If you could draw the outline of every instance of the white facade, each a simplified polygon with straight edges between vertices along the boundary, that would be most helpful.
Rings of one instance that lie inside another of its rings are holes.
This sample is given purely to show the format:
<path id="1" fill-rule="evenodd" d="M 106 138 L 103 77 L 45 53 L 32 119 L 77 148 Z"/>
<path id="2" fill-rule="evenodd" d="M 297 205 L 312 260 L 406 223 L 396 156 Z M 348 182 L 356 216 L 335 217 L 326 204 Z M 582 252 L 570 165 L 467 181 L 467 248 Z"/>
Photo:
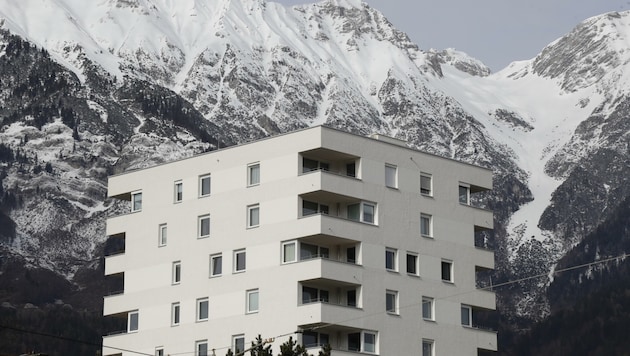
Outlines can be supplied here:
<path id="1" fill-rule="evenodd" d="M 103 355 L 168 354 L 194 355 L 207 350 L 221 356 L 244 341 L 246 349 L 259 334 L 264 338 L 277 337 L 272 345 L 275 354 L 289 335 L 310 347 L 309 352 L 317 356 L 317 343 L 329 342 L 335 355 L 377 354 L 382 355 L 423 355 L 423 350 L 436 355 L 477 355 L 478 349 L 497 350 L 496 333 L 476 328 L 470 316 L 480 309 L 495 309 L 495 294 L 476 288 L 475 271 L 494 268 L 494 253 L 474 245 L 474 232 L 492 229 L 492 212 L 470 206 L 468 194 L 492 188 L 492 174 L 489 170 L 409 149 L 392 139 L 363 137 L 320 126 L 237 146 L 150 168 L 109 177 L 108 196 L 131 201 L 131 212 L 107 220 L 107 235 L 124 240 L 125 252 L 107 257 L 105 274 L 124 279 L 124 292 L 105 297 L 103 313 L 128 319 L 128 331 L 104 337 Z"/>

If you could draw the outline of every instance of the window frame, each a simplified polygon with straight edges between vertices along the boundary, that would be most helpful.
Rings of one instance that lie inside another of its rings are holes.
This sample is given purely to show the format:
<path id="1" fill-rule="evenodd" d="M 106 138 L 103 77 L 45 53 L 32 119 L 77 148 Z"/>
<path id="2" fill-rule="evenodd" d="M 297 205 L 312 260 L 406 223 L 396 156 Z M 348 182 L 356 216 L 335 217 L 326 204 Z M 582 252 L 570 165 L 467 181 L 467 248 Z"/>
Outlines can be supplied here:
<path id="1" fill-rule="evenodd" d="M 183 182 L 180 180 L 174 182 L 174 194 L 173 199 L 174 203 L 181 203 L 183 200 Z"/>
<path id="2" fill-rule="evenodd" d="M 398 272 L 398 250 L 394 248 L 390 248 L 388 246 L 385 250 L 385 267 L 387 271 L 394 272 Z M 391 257 L 392 267 L 388 266 L 389 258 L 390 255 Z"/>
<path id="3" fill-rule="evenodd" d="M 209 271 L 209 277 L 212 278 L 218 277 L 222 276 L 223 264 L 223 258 L 222 253 L 214 253 L 216 254 L 211 254 L 209 257 L 209 264 L 210 262 Z M 220 270 L 217 274 L 215 263 L 216 260 L 219 260 L 219 268 Z"/>
<path id="4" fill-rule="evenodd" d="M 452 260 L 442 259 L 441 262 L 441 279 L 443 282 L 450 283 L 454 283 L 454 264 Z M 445 279 L 444 276 L 444 272 L 445 272 L 444 268 L 447 264 L 448 266 L 449 279 Z"/>
<path id="5" fill-rule="evenodd" d="M 177 285 L 181 284 L 182 274 L 181 261 L 175 261 L 173 262 L 172 263 L 172 275 L 171 284 L 173 285 Z"/>
<path id="6" fill-rule="evenodd" d="M 347 218 L 348 220 L 360 222 L 368 224 L 377 225 L 378 223 L 378 209 L 377 211 L 378 204 L 374 202 L 364 201 L 360 201 L 360 202 L 349 204 L 346 207 Z M 357 206 L 357 204 L 359 208 L 358 213 L 359 214 L 358 219 L 355 219 L 350 216 L 350 207 L 353 206 Z M 365 206 L 371 206 L 373 210 L 372 221 L 365 220 L 366 215 Z"/>
<path id="7" fill-rule="evenodd" d="M 413 252 L 407 251 L 406 256 L 406 271 L 408 275 L 419 276 L 419 256 L 417 253 Z M 410 257 L 414 258 L 413 259 L 413 263 L 410 264 Z M 413 271 L 410 271 L 410 266 L 413 266 Z"/>
<path id="8" fill-rule="evenodd" d="M 246 291 L 246 314 L 252 314 L 257 313 L 259 312 L 260 304 L 260 298 L 259 289 L 255 288 L 257 289 L 251 289 Z M 255 308 L 253 307 L 251 297 L 255 295 L 256 297 L 256 303 Z"/>
<path id="9" fill-rule="evenodd" d="M 208 343 L 207 339 L 203 340 L 199 340 L 195 341 L 195 356 L 208 356 Z M 205 345 L 205 352 L 200 352 L 200 347 L 203 345 Z"/>
<path id="10" fill-rule="evenodd" d="M 422 351 L 422 356 L 434 356 L 435 354 L 435 344 L 434 340 L 430 339 L 422 339 L 422 346 L 421 353 Z M 425 353 L 425 345 L 429 347 L 428 354 Z"/>
<path id="11" fill-rule="evenodd" d="M 391 315 L 399 315 L 399 292 L 394 290 L 386 290 L 386 312 Z M 391 301 L 393 308 L 389 308 L 388 305 L 390 302 Z"/>
<path id="12" fill-rule="evenodd" d="M 360 352 L 364 353 L 373 354 L 377 354 L 378 352 L 378 332 L 374 331 L 370 331 L 362 330 L 361 333 L 361 342 L 360 346 L 361 348 Z M 372 335 L 373 337 L 373 350 L 367 350 L 366 335 Z"/>
<path id="13" fill-rule="evenodd" d="M 420 216 L 420 232 L 422 237 L 433 238 L 433 216 L 430 214 L 425 213 L 421 213 Z M 427 229 L 424 228 L 424 221 L 426 221 Z M 428 230 L 427 234 L 424 230 Z"/>
<path id="14" fill-rule="evenodd" d="M 242 248 L 244 249 L 238 249 L 233 251 L 233 273 L 242 273 L 246 271 L 246 249 Z M 238 256 L 242 254 L 244 258 L 243 265 L 244 263 L 244 265 L 242 269 L 238 269 Z"/>
<path id="15" fill-rule="evenodd" d="M 433 197 L 433 184 L 432 175 L 428 173 L 421 172 L 420 175 L 420 191 L 421 195 Z M 423 187 L 423 178 L 429 179 L 428 180 L 428 184 L 429 186 L 427 190 L 426 187 Z"/>
<path id="16" fill-rule="evenodd" d="M 207 197 L 211 195 L 211 175 L 209 172 L 208 174 L 204 174 L 199 176 L 198 179 L 198 198 L 202 198 Z M 204 181 L 208 180 L 206 181 L 208 181 L 207 187 L 209 192 L 205 193 L 204 192 Z"/>
<path id="17" fill-rule="evenodd" d="M 247 165 L 247 187 L 251 187 L 260 185 L 261 171 L 260 162 L 253 162 Z M 253 178 L 254 177 L 253 173 L 257 170 L 258 174 L 256 182 Z"/>
<path id="18" fill-rule="evenodd" d="M 197 238 L 200 239 L 206 238 L 210 237 L 211 231 L 211 221 L 210 214 L 205 214 L 203 215 L 199 215 L 197 221 L 198 219 Z M 208 228 L 208 233 L 204 235 L 203 232 L 203 228 L 204 220 L 207 220 Z"/>
<path id="19" fill-rule="evenodd" d="M 252 204 L 247 206 L 247 227 L 248 229 L 253 228 L 260 226 L 260 205 L 261 204 L 257 203 L 256 204 Z M 253 214 L 255 210 L 257 213 L 256 220 L 254 224 Z"/>
<path id="20" fill-rule="evenodd" d="M 171 304 L 171 326 L 176 326 L 180 325 L 181 319 L 181 307 L 180 302 L 175 302 Z"/>
<path id="21" fill-rule="evenodd" d="M 386 163 L 385 166 L 385 186 L 389 188 L 398 189 L 398 168 L 397 166 L 392 164 Z"/>
<path id="22" fill-rule="evenodd" d="M 155 348 L 155 356 L 164 356 L 164 347 L 160 346 Z"/>
<path id="23" fill-rule="evenodd" d="M 135 333 L 139 331 L 139 310 L 134 310 L 129 312 L 128 311 L 127 320 L 127 333 Z M 133 324 L 134 326 L 133 319 L 135 319 L 135 328 L 132 328 Z"/>
<path id="24" fill-rule="evenodd" d="M 204 322 L 209 320 L 209 299 L 208 297 L 204 297 L 202 298 L 198 298 L 196 301 L 196 316 L 195 321 L 198 322 Z M 205 317 L 202 316 L 203 306 L 205 303 L 205 310 L 206 314 Z"/>
<path id="25" fill-rule="evenodd" d="M 423 320 L 428 321 L 435 321 L 435 299 L 431 297 L 426 296 L 422 296 L 422 309 L 421 311 Z M 428 305 L 428 309 L 425 309 L 425 305 Z"/>
<path id="26" fill-rule="evenodd" d="M 469 184 L 463 183 L 460 182 L 458 186 L 458 202 L 461 204 L 466 205 L 470 205 L 470 193 L 471 189 Z M 465 190 L 465 194 L 463 196 L 462 193 L 462 189 Z M 462 201 L 462 197 L 464 197 L 464 201 Z"/>
<path id="27" fill-rule="evenodd" d="M 465 327 L 473 327 L 473 311 L 472 306 L 464 304 L 462 304 L 461 307 L 461 325 Z M 467 323 L 465 323 L 464 317 L 464 313 L 466 310 Z"/>
<path id="28" fill-rule="evenodd" d="M 232 351 L 235 355 L 239 354 L 244 355 L 245 349 L 245 335 L 243 334 L 238 334 L 236 335 L 232 335 L 232 341 L 231 345 Z M 241 350 L 237 350 L 237 340 L 242 340 L 242 345 L 243 349 Z"/>
<path id="29" fill-rule="evenodd" d="M 286 241 L 281 243 L 281 264 L 285 264 L 294 263 L 298 261 L 298 252 L 299 254 L 298 245 L 298 241 L 296 240 L 292 240 L 290 241 Z M 287 260 L 286 256 L 287 256 L 285 247 L 290 245 L 293 245 L 293 259 L 291 260 Z"/>
<path id="30" fill-rule="evenodd" d="M 167 223 L 163 223 L 158 225 L 158 247 L 163 247 L 167 245 L 168 229 L 168 225 Z"/>
<path id="31" fill-rule="evenodd" d="M 133 213 L 142 211 L 143 200 L 142 195 L 142 191 L 140 190 L 131 193 L 131 212 Z M 138 195 L 140 198 L 137 202 L 136 198 Z"/>

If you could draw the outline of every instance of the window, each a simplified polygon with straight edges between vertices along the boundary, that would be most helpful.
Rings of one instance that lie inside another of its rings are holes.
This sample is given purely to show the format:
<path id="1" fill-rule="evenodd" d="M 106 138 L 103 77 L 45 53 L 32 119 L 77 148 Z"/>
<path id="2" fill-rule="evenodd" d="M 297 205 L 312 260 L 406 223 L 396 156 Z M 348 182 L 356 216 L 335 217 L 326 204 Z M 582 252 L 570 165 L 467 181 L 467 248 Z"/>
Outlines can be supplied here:
<path id="1" fill-rule="evenodd" d="M 155 356 L 164 356 L 164 349 L 161 347 L 157 347 L 155 351 Z"/>
<path id="2" fill-rule="evenodd" d="M 420 226 L 421 234 L 422 236 L 431 237 L 432 235 L 432 216 L 427 214 L 421 214 L 420 221 Z"/>
<path id="3" fill-rule="evenodd" d="M 408 274 L 418 275 L 418 269 L 419 271 L 418 262 L 418 256 L 417 254 L 408 252 L 406 256 L 406 270 Z"/>
<path id="4" fill-rule="evenodd" d="M 328 214 L 329 212 L 329 208 L 327 205 L 321 204 L 304 200 L 302 202 L 303 207 L 302 208 L 302 216 L 306 216 L 320 213 L 321 214 Z"/>
<path id="5" fill-rule="evenodd" d="M 348 306 L 353 307 L 357 307 L 357 290 L 355 289 L 351 289 L 346 292 L 347 304 Z"/>
<path id="6" fill-rule="evenodd" d="M 244 350 L 245 352 L 245 339 L 244 335 L 240 334 L 242 335 L 236 335 L 232 336 L 232 350 L 234 354 L 238 354 L 243 352 Z"/>
<path id="7" fill-rule="evenodd" d="M 422 297 L 422 315 L 423 319 L 428 320 L 434 320 L 434 299 L 429 297 Z"/>
<path id="8" fill-rule="evenodd" d="M 386 311 L 391 314 L 398 314 L 398 292 L 396 291 L 387 290 L 386 293 Z"/>
<path id="9" fill-rule="evenodd" d="M 221 275 L 222 273 L 222 254 L 218 253 L 220 254 L 215 254 L 210 256 L 210 277 L 216 277 Z"/>
<path id="10" fill-rule="evenodd" d="M 137 193 L 132 193 L 131 197 L 132 201 L 131 202 L 131 212 L 137 212 L 142 210 L 142 192 L 135 192 Z"/>
<path id="11" fill-rule="evenodd" d="M 254 313 L 258 312 L 259 308 L 259 290 L 257 289 L 253 289 L 255 290 L 250 290 L 246 292 L 246 313 Z"/>
<path id="12" fill-rule="evenodd" d="M 316 258 L 329 258 L 329 248 L 315 245 L 306 243 L 300 243 L 300 260 L 304 260 Z"/>
<path id="13" fill-rule="evenodd" d="M 470 187 L 468 186 L 460 185 L 459 188 L 459 201 L 460 203 L 468 205 L 470 202 Z"/>
<path id="14" fill-rule="evenodd" d="M 346 250 L 346 262 L 351 263 L 357 263 L 356 254 L 356 247 L 348 247 Z"/>
<path id="15" fill-rule="evenodd" d="M 208 173 L 208 175 L 204 175 L 199 177 L 199 197 L 205 197 L 210 195 L 211 193 L 211 177 Z"/>
<path id="16" fill-rule="evenodd" d="M 247 227 L 250 228 L 259 226 L 260 220 L 259 212 L 260 212 L 259 206 L 260 205 L 256 204 L 255 205 L 251 205 L 247 207 Z"/>
<path id="17" fill-rule="evenodd" d="M 305 304 L 317 302 L 322 302 L 326 303 L 329 302 L 329 291 L 306 286 L 302 286 L 302 304 Z"/>
<path id="18" fill-rule="evenodd" d="M 449 282 L 453 282 L 453 265 L 452 261 L 448 261 L 444 260 L 441 263 L 441 277 L 443 281 Z"/>
<path id="19" fill-rule="evenodd" d="M 420 190 L 421 194 L 429 196 L 432 196 L 432 176 L 428 174 L 422 173 L 421 172 L 420 179 Z"/>
<path id="20" fill-rule="evenodd" d="M 434 354 L 434 341 L 432 340 L 423 339 L 422 344 L 422 356 L 433 356 Z"/>
<path id="21" fill-rule="evenodd" d="M 468 327 L 472 326 L 472 307 L 467 305 L 462 305 L 461 308 L 461 324 L 464 326 L 468 326 Z"/>
<path id="22" fill-rule="evenodd" d="M 174 202 L 177 203 L 181 202 L 183 199 L 183 183 L 180 181 L 176 181 L 174 184 Z"/>
<path id="23" fill-rule="evenodd" d="M 359 333 L 352 333 L 348 334 L 348 351 L 371 353 L 376 353 L 377 351 L 376 342 L 377 344 L 377 334 L 374 332 L 363 331 Z"/>
<path id="24" fill-rule="evenodd" d="M 198 217 L 198 238 L 205 238 L 210 236 L 210 215 L 204 215 Z"/>
<path id="25" fill-rule="evenodd" d="M 356 162 L 346 163 L 346 175 L 350 177 L 356 177 Z"/>
<path id="26" fill-rule="evenodd" d="M 376 333 L 363 331 L 365 332 L 362 333 L 363 339 L 363 350 L 361 351 L 368 353 L 376 353 Z"/>
<path id="27" fill-rule="evenodd" d="M 386 164 L 385 167 L 385 185 L 388 187 L 393 188 L 397 188 L 397 167 L 394 165 Z"/>
<path id="28" fill-rule="evenodd" d="M 235 273 L 240 272 L 244 272 L 246 269 L 246 252 L 243 248 L 242 250 L 238 250 L 234 251 L 234 271 Z"/>
<path id="29" fill-rule="evenodd" d="M 200 341 L 196 341 L 195 344 L 195 356 L 208 356 L 208 345 L 207 340 L 202 340 Z"/>
<path id="30" fill-rule="evenodd" d="M 328 171 L 329 169 L 329 164 L 324 162 L 321 162 L 307 158 L 303 157 L 303 173 L 305 173 L 317 170 L 321 170 Z"/>
<path id="31" fill-rule="evenodd" d="M 322 346 L 330 343 L 329 339 L 330 339 L 328 334 L 311 331 L 304 331 L 302 334 L 302 344 L 305 348 L 309 348 Z"/>
<path id="32" fill-rule="evenodd" d="M 366 202 L 351 204 L 347 206 L 348 212 L 348 219 L 358 221 L 375 224 L 376 222 L 375 218 L 376 206 L 375 204 Z"/>
<path id="33" fill-rule="evenodd" d="M 171 324 L 172 326 L 176 326 L 180 324 L 180 303 L 176 302 L 178 303 L 172 303 L 171 314 Z"/>
<path id="34" fill-rule="evenodd" d="M 209 310 L 209 303 L 208 298 L 199 298 L 201 299 L 197 299 L 197 321 L 204 321 L 208 320 Z"/>
<path id="35" fill-rule="evenodd" d="M 296 262 L 297 260 L 297 242 L 295 241 L 289 241 L 291 242 L 286 242 L 282 243 L 282 263 L 287 263 Z"/>
<path id="36" fill-rule="evenodd" d="M 128 332 L 137 332 L 139 328 L 139 313 L 136 309 L 136 311 L 132 311 L 128 313 Z"/>
<path id="37" fill-rule="evenodd" d="M 247 180 L 248 178 L 247 184 L 248 186 L 252 186 L 260 184 L 260 164 L 258 163 L 254 163 L 247 166 L 248 173 Z"/>
<path id="38" fill-rule="evenodd" d="M 385 265 L 386 269 L 392 271 L 396 271 L 397 269 L 397 250 L 395 249 L 390 248 L 386 248 L 385 255 Z"/>
<path id="39" fill-rule="evenodd" d="M 159 235 L 158 242 L 158 246 L 166 246 L 167 242 L 167 224 L 161 224 L 160 223 L 159 228 L 158 237 Z"/>
<path id="40" fill-rule="evenodd" d="M 179 284 L 181 281 L 181 262 L 179 261 L 177 261 L 172 263 L 172 284 Z"/>

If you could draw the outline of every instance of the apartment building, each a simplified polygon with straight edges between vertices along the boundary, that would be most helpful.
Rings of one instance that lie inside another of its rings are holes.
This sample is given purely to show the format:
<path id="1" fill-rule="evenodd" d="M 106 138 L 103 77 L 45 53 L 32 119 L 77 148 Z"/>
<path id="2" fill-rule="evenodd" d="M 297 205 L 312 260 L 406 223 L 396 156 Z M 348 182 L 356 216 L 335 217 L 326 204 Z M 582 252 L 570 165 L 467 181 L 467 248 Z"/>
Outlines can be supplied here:
<path id="1" fill-rule="evenodd" d="M 121 252 L 106 257 L 105 274 L 121 281 L 125 289 L 104 299 L 104 316 L 126 319 L 127 329 L 104 337 L 103 355 L 225 355 L 230 348 L 236 353 L 248 348 L 258 335 L 276 340 L 271 344 L 275 354 L 290 335 L 316 356 L 322 344 L 330 344 L 335 356 L 366 354 L 383 355 L 477 355 L 480 350 L 497 351 L 497 333 L 476 326 L 476 312 L 495 309 L 495 294 L 477 287 L 476 273 L 494 268 L 494 252 L 475 244 L 475 235 L 493 229 L 492 212 L 471 205 L 471 195 L 492 188 L 491 170 L 410 149 L 401 141 L 383 136 L 363 137 L 326 127 L 318 126 L 111 177 L 108 184 L 108 196 L 129 202 L 129 212 L 107 220 L 107 235 L 124 246 Z"/>

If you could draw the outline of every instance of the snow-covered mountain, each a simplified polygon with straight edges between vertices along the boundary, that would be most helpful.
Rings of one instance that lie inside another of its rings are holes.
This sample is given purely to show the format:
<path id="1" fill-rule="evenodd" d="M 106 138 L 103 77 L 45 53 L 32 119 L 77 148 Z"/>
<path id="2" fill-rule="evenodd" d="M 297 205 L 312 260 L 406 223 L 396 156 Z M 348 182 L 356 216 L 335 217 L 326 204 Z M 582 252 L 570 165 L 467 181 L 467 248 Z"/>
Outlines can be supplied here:
<path id="1" fill-rule="evenodd" d="M 594 229 L 629 193 L 629 161 L 630 13 L 612 13 L 588 19 L 569 34 L 547 46 L 535 59 L 514 63 L 494 75 L 479 61 L 455 50 L 424 51 L 393 27 L 382 14 L 357 0 L 332 0 L 289 8 L 262 0 L 20 0 L 0 0 L 0 175 L 2 179 L 1 254 L 20 257 L 28 265 L 48 268 L 72 279 L 79 270 L 94 267 L 103 251 L 105 217 L 121 207 L 106 200 L 106 175 L 180 158 L 207 150 L 313 125 L 324 124 L 361 134 L 381 133 L 405 140 L 413 147 L 494 169 L 494 189 L 485 204 L 495 211 L 495 233 L 488 243 L 496 250 L 499 281 L 552 271 L 556 261 Z M 545 294 L 548 278 L 524 283 L 500 301 L 508 313 L 538 318 L 548 312 Z"/>

